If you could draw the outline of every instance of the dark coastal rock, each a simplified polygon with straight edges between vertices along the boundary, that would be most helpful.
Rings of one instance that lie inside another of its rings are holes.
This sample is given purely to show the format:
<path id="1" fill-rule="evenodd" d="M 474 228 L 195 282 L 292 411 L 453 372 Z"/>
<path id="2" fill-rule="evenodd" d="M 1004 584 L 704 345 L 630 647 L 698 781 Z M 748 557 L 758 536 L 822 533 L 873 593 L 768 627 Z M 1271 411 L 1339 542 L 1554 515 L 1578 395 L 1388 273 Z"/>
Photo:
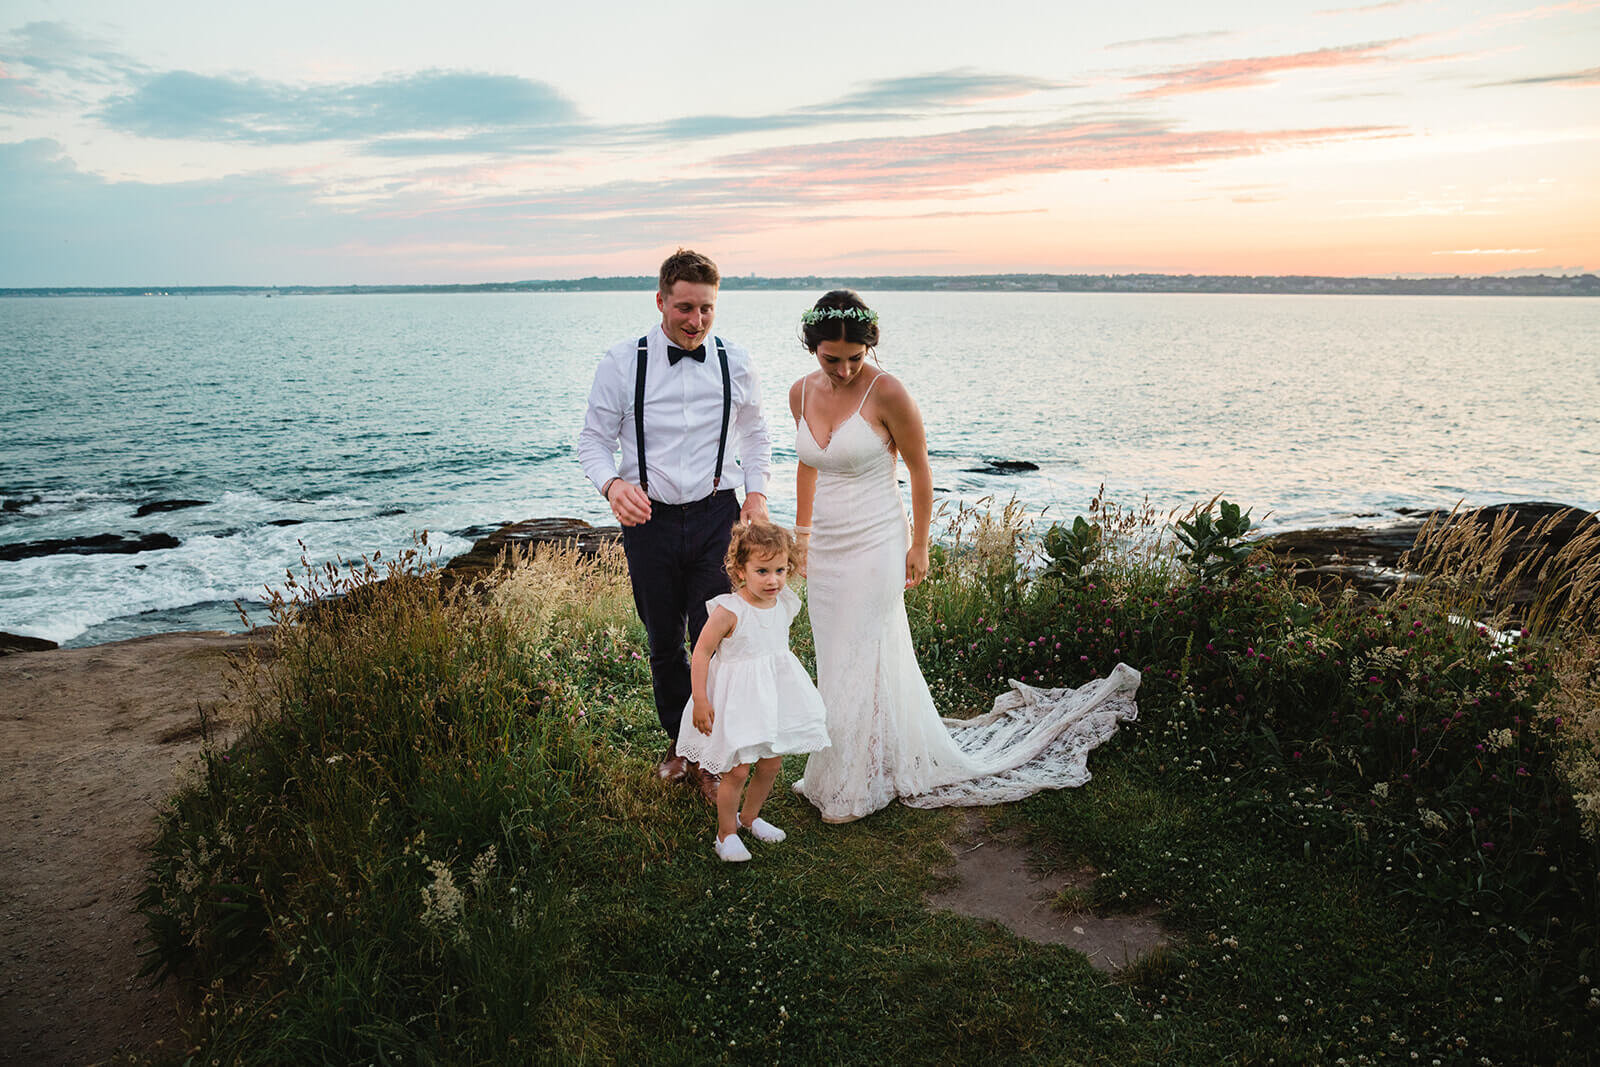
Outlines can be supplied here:
<path id="1" fill-rule="evenodd" d="M 1402 556 L 1414 547 L 1417 536 L 1429 519 L 1449 512 L 1399 509 L 1406 517 L 1388 524 L 1366 527 L 1351 526 L 1286 532 L 1263 539 L 1259 544 L 1291 566 L 1296 581 L 1313 586 L 1344 583 L 1372 596 L 1385 595 L 1408 577 L 1399 567 Z M 1509 512 L 1511 530 L 1502 572 L 1534 553 L 1554 554 L 1578 536 L 1597 529 L 1596 516 L 1564 505 L 1545 502 L 1520 502 L 1460 510 L 1453 521 L 1488 527 Z M 1513 594 L 1513 603 L 1533 597 L 1535 575 L 1531 574 Z M 1552 524 L 1535 539 L 1533 529 L 1549 519 Z"/>
<path id="2" fill-rule="evenodd" d="M 42 499 L 37 495 L 26 498 L 7 498 L 0 502 L 0 512 L 9 513 L 19 513 L 28 506 Z"/>
<path id="3" fill-rule="evenodd" d="M 278 527 L 285 527 L 303 524 L 305 520 L 297 519 L 279 519 L 277 520 L 270 520 L 265 524 Z"/>
<path id="4" fill-rule="evenodd" d="M 446 532 L 451 536 L 475 542 L 503 528 L 504 524 L 496 523 L 492 524 L 480 524 L 454 530 Z"/>
<path id="5" fill-rule="evenodd" d="M 14 561 L 42 556 L 61 554 L 130 554 L 147 551 L 179 547 L 181 542 L 170 534 L 156 533 L 133 536 L 106 533 L 102 534 L 60 539 L 47 539 L 0 546 L 0 561 Z"/>
<path id="6" fill-rule="evenodd" d="M 406 513 L 405 508 L 392 508 L 378 511 L 375 517 L 392 517 L 402 515 Z"/>
<path id="7" fill-rule="evenodd" d="M 981 467 L 967 468 L 966 472 L 988 474 L 1008 474 L 1032 471 L 1036 471 L 1040 469 L 1038 465 L 1029 461 L 1007 460 L 984 460 L 985 465 Z"/>
<path id="8" fill-rule="evenodd" d="M 191 499 L 174 499 L 172 500 L 154 501 L 139 506 L 134 517 L 138 518 L 157 513 L 173 511 L 195 507 L 208 505 L 210 501 Z"/>
<path id="9" fill-rule="evenodd" d="M 0 656 L 8 655 L 14 653 L 52 650 L 59 647 L 57 643 L 46 639 L 22 635 L 0 632 Z"/>
<path id="10" fill-rule="evenodd" d="M 580 519 L 556 517 L 526 520 L 502 526 L 476 541 L 471 550 L 449 561 L 444 570 L 445 577 L 455 581 L 480 577 L 491 571 L 505 550 L 511 546 L 530 546 L 542 544 L 573 545 L 583 555 L 593 555 L 604 546 L 620 539 L 620 526 L 596 527 Z"/>

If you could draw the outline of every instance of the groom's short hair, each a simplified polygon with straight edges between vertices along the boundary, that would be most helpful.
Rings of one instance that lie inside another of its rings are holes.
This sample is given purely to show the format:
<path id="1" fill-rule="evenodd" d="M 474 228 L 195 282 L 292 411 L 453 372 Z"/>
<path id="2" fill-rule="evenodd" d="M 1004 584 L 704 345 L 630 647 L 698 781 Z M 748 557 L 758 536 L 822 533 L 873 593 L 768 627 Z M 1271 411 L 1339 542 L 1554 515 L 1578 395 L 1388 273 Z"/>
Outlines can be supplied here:
<path id="1" fill-rule="evenodd" d="M 661 264 L 659 275 L 659 293 L 668 294 L 675 283 L 679 281 L 720 286 L 720 273 L 712 260 L 701 254 L 681 247 Z"/>

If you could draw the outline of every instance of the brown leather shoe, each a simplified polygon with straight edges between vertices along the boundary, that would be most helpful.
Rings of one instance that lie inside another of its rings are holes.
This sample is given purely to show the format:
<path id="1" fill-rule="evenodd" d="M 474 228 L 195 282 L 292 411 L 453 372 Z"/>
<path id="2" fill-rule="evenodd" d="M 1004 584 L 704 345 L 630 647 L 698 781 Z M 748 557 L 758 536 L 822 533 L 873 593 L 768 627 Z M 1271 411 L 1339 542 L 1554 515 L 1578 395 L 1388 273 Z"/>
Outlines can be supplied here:
<path id="1" fill-rule="evenodd" d="M 686 758 L 678 754 L 675 740 L 670 746 L 657 767 L 657 773 L 660 778 L 667 781 L 680 781 L 685 779 L 689 771 L 689 764 Z"/>
<path id="2" fill-rule="evenodd" d="M 713 772 L 707 771 L 697 765 L 692 765 L 694 769 L 694 778 L 703 799 L 714 809 L 717 805 L 717 796 L 720 783 L 721 775 Z"/>

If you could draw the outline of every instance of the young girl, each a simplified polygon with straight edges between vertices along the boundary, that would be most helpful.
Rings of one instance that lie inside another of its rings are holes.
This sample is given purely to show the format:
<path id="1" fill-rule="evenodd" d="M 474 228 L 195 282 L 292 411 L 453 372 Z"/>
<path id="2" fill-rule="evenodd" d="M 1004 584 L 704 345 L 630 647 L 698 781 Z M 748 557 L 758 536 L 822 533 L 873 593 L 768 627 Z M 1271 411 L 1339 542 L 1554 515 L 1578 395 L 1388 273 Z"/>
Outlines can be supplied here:
<path id="1" fill-rule="evenodd" d="M 801 608 L 799 598 L 785 584 L 799 563 L 799 549 L 793 534 L 769 522 L 755 521 L 735 526 L 724 563 L 735 591 L 707 601 L 709 616 L 694 649 L 691 666 L 692 695 L 676 747 L 679 754 L 722 776 L 717 795 L 718 828 L 715 852 L 721 860 L 735 862 L 752 858 L 737 831 L 745 828 L 759 841 L 777 843 L 786 833 L 758 816 L 779 771 L 783 754 L 812 752 L 829 745 L 822 701 L 804 668 L 788 647 L 788 627 Z M 749 785 L 741 810 L 739 797 L 748 777 Z"/>

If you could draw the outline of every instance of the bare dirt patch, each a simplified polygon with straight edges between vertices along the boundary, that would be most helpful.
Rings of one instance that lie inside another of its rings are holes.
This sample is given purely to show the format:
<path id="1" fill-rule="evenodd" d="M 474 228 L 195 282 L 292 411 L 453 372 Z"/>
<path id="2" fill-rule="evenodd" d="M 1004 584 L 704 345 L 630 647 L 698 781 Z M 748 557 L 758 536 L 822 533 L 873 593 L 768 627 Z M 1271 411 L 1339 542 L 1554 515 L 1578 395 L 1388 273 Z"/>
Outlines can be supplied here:
<path id="1" fill-rule="evenodd" d="M 145 867 L 144 847 L 154 836 L 156 812 L 201 748 L 200 709 L 224 715 L 229 657 L 247 649 L 257 638 L 213 632 L 167 634 L 81 649 L 19 653 L 0 658 L 0 983 L 0 1063 L 79 1064 L 100 1062 L 115 1052 L 172 1047 L 179 1037 L 176 990 L 137 978 L 143 921 L 133 910 Z"/>
<path id="2" fill-rule="evenodd" d="M 955 876 L 955 884 L 929 897 L 930 907 L 999 923 L 1021 937 L 1041 943 L 1064 945 L 1085 954 L 1095 968 L 1112 974 L 1171 942 L 1154 911 L 1111 914 L 1098 914 L 1084 910 L 1065 911 L 1056 904 L 1064 890 L 1087 890 L 1097 876 L 1090 868 L 1059 866 L 1028 850 L 1017 833 L 992 829 L 981 814 L 968 812 L 961 836 L 951 843 L 952 863 L 945 873 Z"/>

